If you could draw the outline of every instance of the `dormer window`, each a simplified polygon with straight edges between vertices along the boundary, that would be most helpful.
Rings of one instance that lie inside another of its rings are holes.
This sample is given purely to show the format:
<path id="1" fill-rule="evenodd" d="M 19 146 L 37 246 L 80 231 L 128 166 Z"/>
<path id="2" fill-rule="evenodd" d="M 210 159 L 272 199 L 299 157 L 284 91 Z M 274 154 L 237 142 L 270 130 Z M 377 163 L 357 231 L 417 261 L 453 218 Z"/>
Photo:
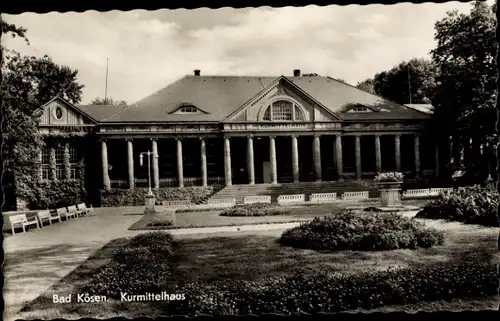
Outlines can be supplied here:
<path id="1" fill-rule="evenodd" d="M 359 105 L 357 105 L 347 110 L 348 113 L 360 113 L 373 112 L 373 110 L 365 106 Z"/>
<path id="2" fill-rule="evenodd" d="M 181 113 L 197 113 L 198 111 L 196 107 L 192 106 L 188 106 L 186 107 L 182 107 L 180 110 Z"/>

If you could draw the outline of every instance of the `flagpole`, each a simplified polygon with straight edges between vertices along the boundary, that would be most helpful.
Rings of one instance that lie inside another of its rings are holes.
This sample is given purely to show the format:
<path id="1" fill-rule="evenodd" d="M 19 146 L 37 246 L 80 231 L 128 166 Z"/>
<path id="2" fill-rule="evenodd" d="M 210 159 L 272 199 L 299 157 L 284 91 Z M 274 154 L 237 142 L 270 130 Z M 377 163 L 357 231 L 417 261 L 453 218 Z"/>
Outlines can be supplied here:
<path id="1" fill-rule="evenodd" d="M 105 89 L 105 95 L 104 100 L 107 101 L 107 94 L 108 78 L 108 67 L 109 59 L 107 58 L 106 68 L 106 72 Z"/>

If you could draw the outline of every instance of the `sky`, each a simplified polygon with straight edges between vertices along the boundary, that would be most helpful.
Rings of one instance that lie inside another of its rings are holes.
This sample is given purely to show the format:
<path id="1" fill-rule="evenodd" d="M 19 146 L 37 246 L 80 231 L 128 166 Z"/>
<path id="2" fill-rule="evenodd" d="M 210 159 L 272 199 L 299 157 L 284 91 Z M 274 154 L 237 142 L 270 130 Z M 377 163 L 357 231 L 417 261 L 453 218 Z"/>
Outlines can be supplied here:
<path id="1" fill-rule="evenodd" d="M 265 7 L 241 9 L 225 8 L 215 10 L 205 8 L 194 10 L 122 11 L 69 13 L 1 15 L 6 21 L 27 28 L 30 46 L 18 38 L 2 37 L 2 45 L 26 55 L 42 56 L 48 54 L 55 63 L 77 69 L 79 82 L 84 85 L 82 104 L 86 104 L 96 97 L 104 97 L 106 84 L 106 62 L 108 58 L 108 97 L 132 103 L 153 93 L 196 69 L 200 69 L 202 75 L 257 75 L 267 76 L 292 75 L 294 69 L 342 79 L 354 85 L 358 82 L 412 58 L 427 58 L 434 47 L 434 24 L 452 10 L 468 13 L 471 7 L 470 3 L 449 2 L 441 4 L 426 3 L 420 4 L 403 3 L 394 5 L 313 6 L 277 8 Z"/>

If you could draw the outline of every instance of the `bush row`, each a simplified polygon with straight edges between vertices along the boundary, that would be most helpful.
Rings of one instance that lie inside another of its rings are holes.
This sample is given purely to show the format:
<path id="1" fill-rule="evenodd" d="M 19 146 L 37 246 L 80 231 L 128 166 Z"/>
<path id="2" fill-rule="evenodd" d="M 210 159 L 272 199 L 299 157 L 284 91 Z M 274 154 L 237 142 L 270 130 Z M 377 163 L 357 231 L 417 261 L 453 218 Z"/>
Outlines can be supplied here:
<path id="1" fill-rule="evenodd" d="M 167 284 L 171 275 L 170 264 L 170 260 L 172 253 L 172 235 L 161 232 L 150 232 L 135 236 L 124 246 L 116 250 L 110 263 L 100 269 L 89 281 L 82 289 L 82 293 L 87 293 L 91 295 L 105 295 L 112 298 L 119 298 L 121 293 L 131 293 L 135 294 L 154 293 L 159 293 L 162 288 Z"/>
<path id="2" fill-rule="evenodd" d="M 487 191 L 479 187 L 469 187 L 462 190 L 456 190 L 445 195 L 441 195 L 438 199 L 427 203 L 423 210 L 416 214 L 416 218 L 439 219 L 462 222 L 466 224 L 477 224 L 487 226 L 499 226 L 498 217 L 498 207 L 500 198 L 497 191 Z"/>
<path id="3" fill-rule="evenodd" d="M 300 248 L 318 250 L 358 250 L 365 251 L 390 250 L 406 248 L 413 249 L 419 247 L 427 248 L 444 243 L 444 232 L 425 227 L 422 223 L 395 213 L 368 213 L 346 210 L 334 210 L 332 215 L 321 218 L 317 217 L 311 221 L 285 231 L 280 238 L 280 244 Z"/>
<path id="4" fill-rule="evenodd" d="M 126 189 L 120 189 L 116 189 L 104 190 L 100 190 L 101 206 L 107 206 L 111 207 L 116 206 L 139 206 L 144 205 L 144 197 L 147 192 L 147 188 L 136 188 L 132 190 Z M 181 200 L 188 199 L 194 204 L 204 199 L 212 194 L 215 189 L 211 186 L 206 187 L 162 188 L 152 191 L 158 200 Z"/>
<path id="5" fill-rule="evenodd" d="M 230 208 L 223 210 L 220 214 L 220 216 L 263 216 L 286 215 L 292 212 L 287 208 L 281 206 L 277 204 L 261 203 L 253 203 L 255 204 L 250 204 L 236 205 Z"/>
<path id="6" fill-rule="evenodd" d="M 497 267 L 493 265 L 482 265 L 477 263 L 443 267 L 401 269 L 379 272 L 367 272 L 360 274 L 333 274 L 321 273 L 309 276 L 299 275 L 272 278 L 261 281 L 248 281 L 236 280 L 207 283 L 191 283 L 184 286 L 180 291 L 186 295 L 186 301 L 167 304 L 167 308 L 170 314 L 189 315 L 207 314 L 212 315 L 239 315 L 276 313 L 281 314 L 337 312 L 361 308 L 369 309 L 387 305 L 405 304 L 429 301 L 460 299 L 490 296 L 498 293 L 498 280 Z"/>
<path id="7" fill-rule="evenodd" d="M 34 209 L 56 208 L 69 206 L 84 202 L 85 202 L 87 194 L 83 180 L 55 180 L 53 181 L 44 181 L 36 183 L 29 191 L 25 191 L 21 194 L 25 195 L 23 198 L 27 201 L 29 208 Z"/>

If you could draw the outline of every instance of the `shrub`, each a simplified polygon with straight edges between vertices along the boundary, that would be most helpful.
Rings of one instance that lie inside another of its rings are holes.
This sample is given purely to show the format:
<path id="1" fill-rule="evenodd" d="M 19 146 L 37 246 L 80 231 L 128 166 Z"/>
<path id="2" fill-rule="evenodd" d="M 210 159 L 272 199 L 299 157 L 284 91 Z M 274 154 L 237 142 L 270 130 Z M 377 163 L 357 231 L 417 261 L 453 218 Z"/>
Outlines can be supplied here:
<path id="1" fill-rule="evenodd" d="M 497 294 L 498 282 L 497 266 L 493 265 L 469 264 L 423 268 L 394 269 L 387 271 L 367 272 L 360 274 L 336 274 L 318 273 L 308 276 L 298 274 L 282 277 L 269 278 L 261 281 L 228 280 L 209 283 L 198 282 L 186 284 L 180 291 L 186 295 L 186 301 L 167 304 L 166 308 L 171 314 L 192 315 L 206 314 L 213 315 L 233 314 L 240 315 L 273 313 L 281 314 L 337 312 L 361 308 L 370 309 L 386 305 L 416 303 L 416 302 L 473 298 L 480 298 Z"/>
<path id="2" fill-rule="evenodd" d="M 166 218 L 154 217 L 147 225 L 147 226 L 152 227 L 165 227 L 172 226 L 174 225 L 174 221 L 172 219 Z"/>
<path id="3" fill-rule="evenodd" d="M 322 218 L 316 218 L 311 221 L 286 231 L 282 235 L 280 241 L 283 245 L 316 250 L 358 250 L 365 251 L 388 250 L 407 248 L 412 249 L 419 247 L 427 248 L 436 245 L 442 245 L 444 241 L 444 233 L 430 228 L 426 228 L 422 223 L 395 213 L 367 213 L 344 210 L 336 210 L 333 215 Z"/>
<path id="4" fill-rule="evenodd" d="M 159 293 L 165 289 L 171 275 L 170 259 L 172 255 L 172 243 L 173 239 L 170 234 L 159 232 L 150 232 L 148 233 L 140 234 L 132 238 L 127 244 L 115 251 L 111 262 L 99 270 L 82 289 L 82 293 L 86 293 L 100 295 L 104 295 L 115 298 L 119 298 L 121 293 L 127 292 L 135 294 L 154 293 Z"/>
<path id="5" fill-rule="evenodd" d="M 144 197 L 147 192 L 147 188 L 136 188 L 132 190 L 128 189 L 113 188 L 109 190 L 100 190 L 101 206 L 139 206 L 144 205 Z M 219 187 L 209 186 L 207 187 L 163 188 L 152 190 L 157 199 L 166 200 L 182 200 L 189 199 L 193 204 L 201 201 L 213 194 L 213 193 Z"/>
<path id="6" fill-rule="evenodd" d="M 281 206 L 276 204 L 262 203 L 256 203 L 252 204 L 237 205 L 226 209 L 219 214 L 222 216 L 265 216 L 282 215 L 286 215 L 290 213 L 290 210 Z"/>
<path id="7" fill-rule="evenodd" d="M 436 219 L 442 219 L 461 222 L 468 224 L 477 224 L 487 226 L 499 226 L 497 211 L 500 198 L 498 192 L 494 191 L 488 191 L 484 190 L 479 187 L 469 187 L 462 190 L 457 190 L 445 194 L 441 194 L 439 198 L 428 203 L 425 206 L 416 216 L 417 218 Z"/>

